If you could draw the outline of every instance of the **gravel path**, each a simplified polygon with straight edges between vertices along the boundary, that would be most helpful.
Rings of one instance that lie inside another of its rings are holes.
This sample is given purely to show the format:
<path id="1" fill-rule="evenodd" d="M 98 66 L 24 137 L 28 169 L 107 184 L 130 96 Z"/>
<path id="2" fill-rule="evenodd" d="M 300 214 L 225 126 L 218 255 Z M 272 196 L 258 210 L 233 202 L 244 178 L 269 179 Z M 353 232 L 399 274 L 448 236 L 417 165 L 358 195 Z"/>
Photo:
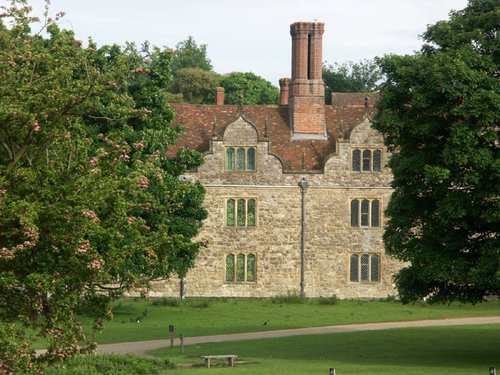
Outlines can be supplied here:
<path id="1" fill-rule="evenodd" d="M 491 324 L 500 323 L 500 316 L 494 317 L 484 317 L 462 318 L 427 320 L 393 322 L 343 325 L 319 327 L 304 328 L 258 332 L 194 337 L 184 337 L 184 344 L 188 345 L 214 342 L 235 341 L 285 337 L 303 335 L 308 335 L 334 333 L 394 329 L 398 328 L 466 325 Z M 163 347 L 170 346 L 170 339 L 156 340 L 99 345 L 97 349 L 97 353 L 109 353 L 126 354 L 147 355 L 147 352 L 156 349 Z M 179 345 L 179 339 L 174 339 L 174 345 Z"/>

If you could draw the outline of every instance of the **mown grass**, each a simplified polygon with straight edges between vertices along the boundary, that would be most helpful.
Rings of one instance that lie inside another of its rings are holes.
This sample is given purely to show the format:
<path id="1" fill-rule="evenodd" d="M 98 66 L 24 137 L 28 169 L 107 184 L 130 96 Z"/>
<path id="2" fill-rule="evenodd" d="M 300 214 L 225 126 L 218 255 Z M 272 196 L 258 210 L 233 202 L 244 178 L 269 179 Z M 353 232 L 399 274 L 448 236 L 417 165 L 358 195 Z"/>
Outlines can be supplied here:
<path id="1" fill-rule="evenodd" d="M 336 375 L 401 375 L 486 375 L 490 366 L 500 367 L 500 324 L 487 325 L 420 328 L 396 329 L 381 331 L 342 333 L 222 343 L 212 343 L 185 347 L 185 353 L 180 355 L 178 347 L 158 349 L 152 353 L 156 356 L 168 359 L 177 365 L 177 369 L 167 371 L 171 374 L 184 375 L 209 373 L 213 375 L 230 373 L 235 375 L 280 374 L 295 375 L 329 374 L 329 368 L 336 368 Z M 217 368 L 203 369 L 201 356 L 210 354 L 237 354 L 239 358 L 235 368 L 229 369 L 223 365 Z"/>
<path id="2" fill-rule="evenodd" d="M 99 344 L 118 342 L 164 339 L 169 337 L 169 324 L 175 325 L 175 336 L 182 334 L 186 337 L 220 334 L 263 331 L 268 330 L 375 322 L 419 320 L 458 317 L 499 315 L 500 309 L 500 301 L 494 301 L 476 305 L 430 305 L 423 303 L 404 305 L 396 301 L 362 301 L 342 300 L 335 303 L 328 299 L 306 300 L 290 303 L 285 299 L 193 299 L 180 303 L 175 300 L 123 300 L 115 303 L 113 311 L 114 317 L 112 321 L 106 322 L 104 331 L 96 337 Z M 90 317 L 82 317 L 83 322 L 90 327 Z"/>

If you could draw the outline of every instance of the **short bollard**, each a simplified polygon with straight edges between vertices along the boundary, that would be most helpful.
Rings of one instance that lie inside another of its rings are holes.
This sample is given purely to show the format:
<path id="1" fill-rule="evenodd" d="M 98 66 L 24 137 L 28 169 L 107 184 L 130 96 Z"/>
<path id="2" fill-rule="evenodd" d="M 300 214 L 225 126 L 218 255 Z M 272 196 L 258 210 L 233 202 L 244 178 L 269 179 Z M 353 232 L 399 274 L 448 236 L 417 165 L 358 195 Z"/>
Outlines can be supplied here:
<path id="1" fill-rule="evenodd" d="M 174 345 L 174 325 L 169 325 L 170 344 L 171 347 L 175 346 Z"/>
<path id="2" fill-rule="evenodd" d="M 329 375 L 336 375 L 336 373 L 335 368 L 330 368 L 329 373 Z"/>
<path id="3" fill-rule="evenodd" d="M 490 367 L 489 370 L 489 375 L 495 375 L 497 374 L 496 369 L 495 367 Z"/>

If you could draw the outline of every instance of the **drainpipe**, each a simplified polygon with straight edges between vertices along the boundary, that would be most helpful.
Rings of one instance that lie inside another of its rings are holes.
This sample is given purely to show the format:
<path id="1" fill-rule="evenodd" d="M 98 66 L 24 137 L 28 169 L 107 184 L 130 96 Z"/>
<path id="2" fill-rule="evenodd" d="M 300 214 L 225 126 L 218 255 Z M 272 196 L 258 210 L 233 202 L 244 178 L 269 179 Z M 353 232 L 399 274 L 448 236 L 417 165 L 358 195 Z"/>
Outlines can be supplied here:
<path id="1" fill-rule="evenodd" d="M 301 190 L 301 250 L 300 254 L 301 262 L 301 266 L 300 273 L 301 271 L 300 288 L 300 294 L 303 299 L 305 296 L 305 232 L 306 228 L 305 213 L 305 197 L 308 186 L 308 182 L 306 180 L 304 176 L 298 184 Z"/>

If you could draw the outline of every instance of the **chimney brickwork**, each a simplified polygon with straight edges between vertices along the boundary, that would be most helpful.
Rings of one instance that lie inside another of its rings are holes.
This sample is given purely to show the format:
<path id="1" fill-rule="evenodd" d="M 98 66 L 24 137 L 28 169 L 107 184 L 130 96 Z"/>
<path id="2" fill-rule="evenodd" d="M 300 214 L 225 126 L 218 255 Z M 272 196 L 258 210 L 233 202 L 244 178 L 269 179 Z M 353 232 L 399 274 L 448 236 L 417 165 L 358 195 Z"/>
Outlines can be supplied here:
<path id="1" fill-rule="evenodd" d="M 280 100 L 279 104 L 284 106 L 288 105 L 289 95 L 290 78 L 283 78 L 279 80 L 280 90 Z"/>
<path id="2" fill-rule="evenodd" d="M 292 77 L 289 84 L 289 96 L 288 103 L 291 115 L 291 127 L 295 138 L 322 138 L 326 137 L 325 117 L 325 95 L 324 83 L 322 79 L 322 38 L 324 31 L 324 23 L 318 22 L 297 22 L 290 25 L 290 31 L 292 38 Z"/>
<path id="3" fill-rule="evenodd" d="M 225 95 L 225 91 L 223 87 L 217 87 L 215 90 L 215 104 L 218 105 L 224 105 Z"/>

